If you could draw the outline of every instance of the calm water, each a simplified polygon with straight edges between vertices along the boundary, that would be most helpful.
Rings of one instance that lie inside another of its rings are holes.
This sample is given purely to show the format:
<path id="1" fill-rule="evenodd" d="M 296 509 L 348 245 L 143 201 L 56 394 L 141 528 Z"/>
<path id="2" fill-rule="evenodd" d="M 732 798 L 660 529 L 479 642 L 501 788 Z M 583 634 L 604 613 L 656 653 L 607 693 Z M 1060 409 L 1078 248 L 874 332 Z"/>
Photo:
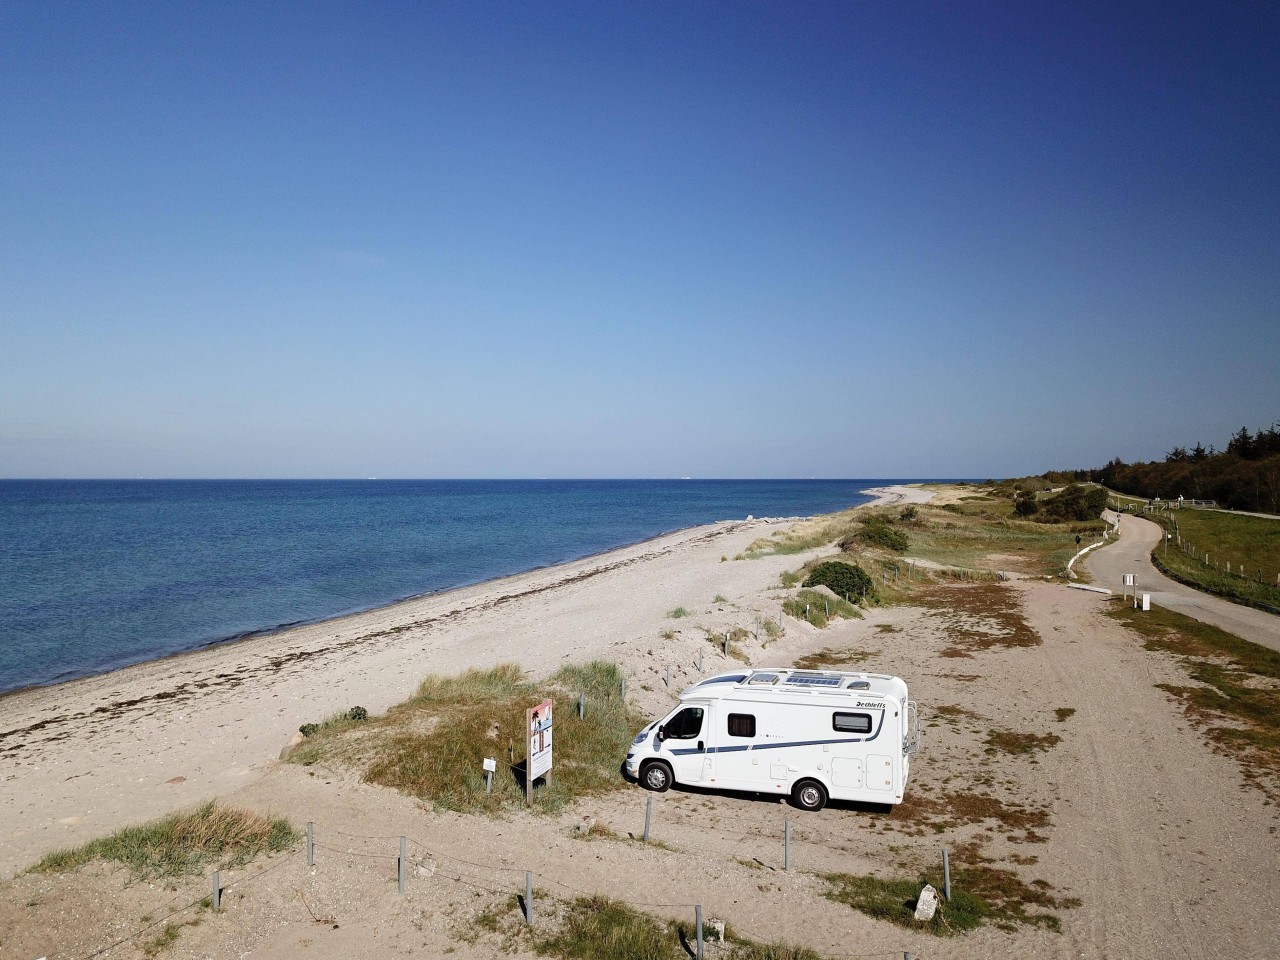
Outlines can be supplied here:
<path id="1" fill-rule="evenodd" d="M 829 512 L 868 500 L 861 489 L 895 481 L 0 481 L 0 691 L 95 673 L 278 625 L 323 618 L 572 559 L 687 526 L 725 519 Z"/>

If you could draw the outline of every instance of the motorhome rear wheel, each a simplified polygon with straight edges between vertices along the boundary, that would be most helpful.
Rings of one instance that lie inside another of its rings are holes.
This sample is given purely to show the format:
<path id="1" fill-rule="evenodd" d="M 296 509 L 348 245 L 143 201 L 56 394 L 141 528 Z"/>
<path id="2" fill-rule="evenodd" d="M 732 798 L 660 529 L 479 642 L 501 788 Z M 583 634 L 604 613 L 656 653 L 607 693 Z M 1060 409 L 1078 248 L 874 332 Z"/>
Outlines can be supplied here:
<path id="1" fill-rule="evenodd" d="M 827 801 L 827 793 L 821 784 L 813 780 L 803 780 L 796 784 L 793 790 L 793 802 L 798 808 L 809 811 L 817 811 L 822 809 Z"/>

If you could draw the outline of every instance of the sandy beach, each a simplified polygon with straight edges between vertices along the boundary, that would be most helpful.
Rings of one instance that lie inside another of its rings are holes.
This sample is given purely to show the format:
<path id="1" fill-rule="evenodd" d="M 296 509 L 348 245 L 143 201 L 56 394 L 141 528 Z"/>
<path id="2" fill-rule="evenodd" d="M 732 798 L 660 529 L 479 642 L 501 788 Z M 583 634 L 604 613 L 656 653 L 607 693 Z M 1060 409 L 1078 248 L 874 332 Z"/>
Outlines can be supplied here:
<path id="1" fill-rule="evenodd" d="M 537 676 L 549 675 L 564 663 L 614 656 L 650 639 L 670 608 L 705 603 L 718 594 L 740 601 L 760 595 L 792 561 L 772 557 L 753 564 L 719 563 L 779 526 L 766 518 L 700 526 L 580 560 L 323 622 L 215 646 L 68 683 L 20 691 L 0 699 L 0 821 L 0 875 L 8 876 L 53 848 L 82 842 L 133 822 L 240 789 L 268 771 L 297 727 L 357 704 L 377 713 L 408 696 L 424 675 L 515 661 Z M 875 489 L 876 504 L 928 499 L 920 490 L 905 488 Z"/>
<path id="2" fill-rule="evenodd" d="M 988 586 L 1039 642 L 953 655 L 956 629 L 999 629 L 991 614 L 912 607 L 879 608 L 822 630 L 786 617 L 786 635 L 766 648 L 747 646 L 753 663 L 784 664 L 823 647 L 865 650 L 865 668 L 907 677 L 928 724 L 910 792 L 930 811 L 956 780 L 985 785 L 1005 813 L 964 821 L 936 814 L 912 825 L 840 807 L 809 815 L 761 798 L 674 791 L 656 803 L 664 849 L 578 838 L 574 828 L 587 820 L 609 825 L 623 840 L 642 823 L 645 794 L 636 787 L 582 803 L 558 818 L 518 815 L 496 820 L 441 813 L 338 771 L 308 771 L 276 759 L 298 726 L 357 704 L 377 713 L 409 695 L 423 676 L 511 662 L 544 677 L 565 663 L 607 658 L 634 680 L 628 694 L 647 715 L 663 712 L 690 681 L 721 666 L 703 634 L 779 614 L 779 575 L 834 548 L 741 561 L 732 558 L 780 525 L 757 518 L 698 527 L 576 562 L 0 699 L 0 872 L 10 879 L 43 854 L 212 797 L 320 825 L 333 846 L 314 868 L 292 855 L 269 882 L 246 886 L 237 907 L 186 930 L 167 955 L 189 957 L 373 956 L 418 955 L 495 956 L 493 941 L 459 938 L 458 918 L 480 905 L 483 891 L 515 891 L 529 868 L 554 892 L 608 892 L 676 917 L 695 892 L 710 915 L 728 918 L 755 937 L 799 942 L 832 956 L 867 953 L 945 957 L 1268 956 L 1280 943 L 1262 917 L 1280 857 L 1276 811 L 1247 786 L 1236 762 L 1216 752 L 1156 683 L 1184 682 L 1178 667 L 1101 613 L 1102 598 L 1036 579 Z M 1080 904 L 1060 911 L 1063 930 L 984 928 L 965 937 L 936 940 L 871 919 L 822 897 L 821 871 L 877 872 L 935 854 L 939 843 L 994 859 Z M 53 877 L 18 876 L 0 907 L 0 957 L 77 956 L 52 930 L 73 920 L 85 930 L 75 949 L 122 937 L 109 956 L 142 956 L 129 924 L 176 894 L 127 883 L 102 867 L 93 899 L 78 898 Z M 1036 757 L 993 760 L 982 739 L 992 729 L 1053 733 L 1061 742 Z M 413 838 L 415 887 L 401 898 L 385 862 L 366 858 L 405 833 Z M 798 821 L 801 871 L 782 873 L 767 836 L 779 836 L 784 818 Z M 927 502 L 929 492 L 907 486 L 877 491 L 881 503 Z M 686 623 L 667 616 L 678 605 L 695 613 Z M 1028 810 L 1037 811 L 1033 827 L 1017 819 Z"/>

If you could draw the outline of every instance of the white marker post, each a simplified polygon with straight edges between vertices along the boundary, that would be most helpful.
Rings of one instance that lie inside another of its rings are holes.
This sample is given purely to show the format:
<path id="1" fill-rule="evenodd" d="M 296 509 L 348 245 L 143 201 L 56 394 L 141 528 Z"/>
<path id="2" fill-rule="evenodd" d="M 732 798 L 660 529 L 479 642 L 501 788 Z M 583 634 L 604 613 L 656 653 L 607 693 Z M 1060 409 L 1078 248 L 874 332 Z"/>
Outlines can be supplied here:
<path id="1" fill-rule="evenodd" d="M 496 758 L 483 758 L 483 768 L 485 772 L 486 784 L 486 794 L 491 793 L 492 780 L 494 772 L 496 771 Z"/>

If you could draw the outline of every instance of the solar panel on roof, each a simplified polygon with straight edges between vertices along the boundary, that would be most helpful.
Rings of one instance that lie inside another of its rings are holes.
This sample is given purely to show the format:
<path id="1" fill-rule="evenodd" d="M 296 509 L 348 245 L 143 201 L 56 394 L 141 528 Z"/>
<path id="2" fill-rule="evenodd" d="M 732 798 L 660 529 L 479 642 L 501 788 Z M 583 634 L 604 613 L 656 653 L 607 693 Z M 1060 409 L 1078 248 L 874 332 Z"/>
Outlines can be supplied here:
<path id="1" fill-rule="evenodd" d="M 829 687 L 838 687 L 841 681 L 841 677 L 811 676 L 793 676 L 789 678 L 788 683 L 794 685 Z"/>

